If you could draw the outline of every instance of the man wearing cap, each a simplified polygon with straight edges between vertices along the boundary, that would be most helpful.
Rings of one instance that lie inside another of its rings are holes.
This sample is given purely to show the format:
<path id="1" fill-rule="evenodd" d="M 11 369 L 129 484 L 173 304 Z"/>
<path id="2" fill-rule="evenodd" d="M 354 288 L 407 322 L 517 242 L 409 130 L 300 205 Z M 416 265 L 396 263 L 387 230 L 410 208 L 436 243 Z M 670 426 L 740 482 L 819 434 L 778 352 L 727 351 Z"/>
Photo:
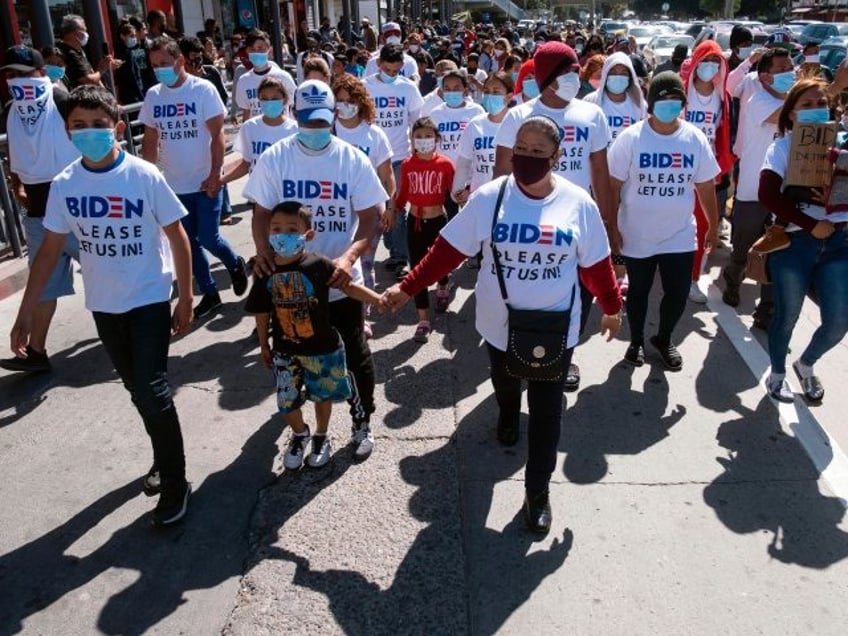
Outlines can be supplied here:
<path id="1" fill-rule="evenodd" d="M 607 147 L 611 139 L 607 118 L 603 111 L 596 105 L 576 98 L 580 85 L 578 58 L 574 50 L 563 42 L 553 41 L 541 45 L 534 56 L 535 78 L 540 90 L 539 96 L 511 109 L 503 120 L 494 140 L 496 146 L 495 177 L 511 173 L 511 162 L 517 130 L 528 117 L 542 115 L 549 117 L 559 126 L 562 136 L 562 154 L 554 171 L 593 195 L 605 220 L 610 218 L 610 187 L 607 160 Z M 566 390 L 577 390 L 580 378 L 578 365 L 572 365 L 566 379 Z M 591 295 L 581 285 L 581 300 L 583 308 L 581 326 L 585 325 L 591 305 Z"/>
<path id="2" fill-rule="evenodd" d="M 46 74 L 43 56 L 36 50 L 22 45 L 6 49 L 2 70 L 12 98 L 10 108 L 5 111 L 5 131 L 7 135 L 12 184 L 17 198 L 27 210 L 23 223 L 28 249 L 28 260 L 32 263 L 45 236 L 43 224 L 51 181 L 69 164 L 79 157 L 79 153 L 69 140 L 62 115 L 54 97 L 53 84 Z M 32 372 L 50 371 L 51 367 L 46 351 L 46 339 L 59 297 L 74 294 L 71 258 L 78 258 L 78 245 L 75 238 L 69 238 L 33 315 L 33 327 L 25 358 L 18 357 L 0 360 L 0 367 L 11 371 Z"/>
<path id="3" fill-rule="evenodd" d="M 766 152 L 777 134 L 778 118 L 785 98 L 797 78 L 789 51 L 791 46 L 785 33 L 776 33 L 771 36 L 785 36 L 787 46 L 773 42 L 758 60 L 756 81 L 752 85 L 750 97 L 741 97 L 738 131 L 734 151 L 739 158 L 739 169 L 732 218 L 732 250 L 730 262 L 724 269 L 722 276 L 725 282 L 723 301 L 734 308 L 739 304 L 739 289 L 745 277 L 748 249 L 763 233 L 771 214 L 759 201 L 759 175 Z M 754 312 L 754 326 L 766 330 L 770 322 L 773 305 L 770 285 L 760 285 L 760 302 Z M 745 67 L 743 63 L 735 72 Z"/>
<path id="4" fill-rule="evenodd" d="M 314 237 L 309 249 L 333 260 L 337 268 L 330 281 L 332 288 L 330 298 L 330 320 L 344 341 L 348 369 L 352 377 L 353 397 L 349 401 L 352 420 L 352 441 L 355 459 L 365 459 L 370 455 L 374 444 L 369 417 L 374 411 L 374 364 L 363 330 L 364 324 L 362 304 L 338 291 L 350 282 L 363 283 L 359 258 L 369 245 L 388 196 L 366 155 L 332 134 L 335 102 L 331 88 L 317 80 L 309 80 L 302 83 L 295 91 L 295 108 L 299 132 L 269 147 L 259 158 L 244 189 L 244 196 L 255 203 L 252 228 L 256 252 L 256 269 L 266 275 L 273 272 L 274 264 L 268 229 L 271 209 L 283 201 L 297 201 L 312 208 Z"/>
<path id="5" fill-rule="evenodd" d="M 383 46 L 388 45 L 400 45 L 402 32 L 399 24 L 395 22 L 388 22 L 382 25 L 382 34 Z M 414 58 L 404 52 L 403 57 L 403 64 L 399 74 L 417 84 L 420 79 L 417 64 Z M 366 66 L 365 75 L 366 77 L 377 74 L 379 70 L 380 51 L 377 51 L 369 60 Z"/>
<path id="6" fill-rule="evenodd" d="M 613 52 L 622 52 L 629 56 L 633 64 L 634 70 L 638 78 L 643 82 L 647 81 L 648 73 L 644 60 L 641 55 L 633 51 L 630 40 L 627 35 L 622 33 L 616 37 L 613 47 Z"/>
<path id="7" fill-rule="evenodd" d="M 708 221 L 706 245 L 716 245 L 718 218 L 714 182 L 720 171 L 707 138 L 696 126 L 679 118 L 688 99 L 681 78 L 671 71 L 654 76 L 648 91 L 648 118 L 627 128 L 619 134 L 609 150 L 609 158 L 612 192 L 612 213 L 609 228 L 613 252 L 624 255 L 630 284 L 626 302 L 631 341 L 624 358 L 636 367 L 645 363 L 644 334 L 650 293 L 658 269 L 663 289 L 657 333 L 649 339 L 668 370 L 681 370 L 684 361 L 672 341 L 673 332 L 686 307 L 696 246 L 696 225 L 693 213 L 696 197 Z M 662 157 L 677 157 L 679 161 L 666 161 Z"/>

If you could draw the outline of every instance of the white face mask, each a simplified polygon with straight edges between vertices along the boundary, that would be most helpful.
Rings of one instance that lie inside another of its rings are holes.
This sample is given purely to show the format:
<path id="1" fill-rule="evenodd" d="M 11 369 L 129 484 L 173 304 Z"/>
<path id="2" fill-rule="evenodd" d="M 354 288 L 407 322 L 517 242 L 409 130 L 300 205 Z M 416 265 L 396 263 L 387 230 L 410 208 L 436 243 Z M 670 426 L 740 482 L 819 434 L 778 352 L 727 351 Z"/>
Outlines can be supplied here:
<path id="1" fill-rule="evenodd" d="M 819 53 L 814 55 L 806 55 L 804 61 L 805 63 L 810 64 L 820 64 L 820 57 Z"/>
<path id="2" fill-rule="evenodd" d="M 385 41 L 386 41 L 386 44 L 398 44 L 402 41 L 401 40 L 400 36 L 394 35 L 390 36 L 388 36 Z"/>
<path id="3" fill-rule="evenodd" d="M 434 151 L 436 146 L 436 140 L 433 138 L 417 138 L 413 140 L 413 145 L 415 150 L 420 153 L 429 153 Z"/>
<path id="4" fill-rule="evenodd" d="M 569 102 L 575 98 L 580 88 L 580 81 L 577 73 L 568 73 L 557 77 L 557 82 L 556 95 L 564 101 Z"/>
<path id="5" fill-rule="evenodd" d="M 337 102 L 336 107 L 338 113 L 338 117 L 345 120 L 352 119 L 357 116 L 359 109 L 358 105 L 346 102 Z"/>
<path id="6" fill-rule="evenodd" d="M 753 47 L 739 47 L 738 51 L 740 52 L 738 54 L 741 59 L 747 59 L 750 55 L 753 49 Z"/>
<path id="7" fill-rule="evenodd" d="M 85 47 L 89 41 L 90 36 L 88 32 L 83 32 L 81 33 L 83 34 L 78 36 L 78 40 L 81 46 Z"/>
<path id="8" fill-rule="evenodd" d="M 409 52 L 414 54 L 418 52 L 420 50 L 420 46 L 417 44 L 410 44 L 408 48 Z"/>

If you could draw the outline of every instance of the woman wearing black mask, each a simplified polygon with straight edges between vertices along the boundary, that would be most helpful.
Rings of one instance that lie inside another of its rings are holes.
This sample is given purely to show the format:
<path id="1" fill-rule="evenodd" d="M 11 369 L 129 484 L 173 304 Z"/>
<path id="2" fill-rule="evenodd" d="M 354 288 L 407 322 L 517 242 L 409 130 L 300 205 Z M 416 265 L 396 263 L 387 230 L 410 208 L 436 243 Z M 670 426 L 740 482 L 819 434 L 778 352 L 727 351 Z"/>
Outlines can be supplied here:
<path id="1" fill-rule="evenodd" d="M 483 259 L 475 290 L 477 311 L 476 328 L 487 344 L 491 362 L 491 377 L 499 410 L 497 433 L 501 444 L 512 445 L 518 442 L 522 381 L 506 370 L 510 309 L 541 311 L 570 311 L 574 318 L 562 333 L 566 349 L 561 361 L 561 380 L 551 381 L 531 380 L 527 382 L 529 410 L 528 439 L 528 460 L 526 465 L 524 514 L 529 530 L 546 534 L 552 522 L 548 493 L 549 481 L 555 467 L 561 424 L 564 378 L 578 337 L 580 308 L 577 271 L 604 310 L 600 329 L 612 339 L 619 332 L 621 299 L 613 272 L 606 233 L 596 204 L 585 191 L 552 172 L 560 156 L 560 134 L 556 123 L 543 115 L 528 118 L 518 130 L 512 156 L 512 174 L 482 185 L 469 199 L 466 205 L 445 228 L 424 259 L 408 275 L 403 282 L 386 291 L 383 304 L 396 311 L 415 294 L 459 266 L 466 259 L 482 251 Z M 495 263 L 499 263 L 503 284 L 499 280 Z"/>

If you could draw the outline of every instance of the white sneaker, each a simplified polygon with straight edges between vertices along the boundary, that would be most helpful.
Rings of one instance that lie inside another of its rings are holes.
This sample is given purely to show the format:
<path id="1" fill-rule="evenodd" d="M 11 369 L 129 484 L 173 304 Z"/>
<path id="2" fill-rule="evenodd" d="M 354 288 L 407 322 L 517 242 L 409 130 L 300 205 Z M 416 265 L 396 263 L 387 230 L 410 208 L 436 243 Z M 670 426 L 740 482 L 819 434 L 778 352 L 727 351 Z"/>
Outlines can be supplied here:
<path id="1" fill-rule="evenodd" d="M 305 450 L 308 446 L 310 439 L 309 429 L 307 427 L 307 432 L 302 435 L 292 434 L 287 445 L 283 462 L 285 468 L 289 470 L 296 470 L 301 468 L 305 454 Z"/>
<path id="2" fill-rule="evenodd" d="M 312 438 L 312 451 L 306 460 L 307 465 L 312 468 L 319 468 L 325 466 L 329 461 L 331 457 L 332 451 L 331 443 L 329 437 L 325 435 L 314 435 Z"/>
<path id="3" fill-rule="evenodd" d="M 351 443 L 354 447 L 354 460 L 361 461 L 367 459 L 373 451 L 374 445 L 374 439 L 369 424 L 362 424 L 358 427 L 352 428 L 352 432 Z"/>
<path id="4" fill-rule="evenodd" d="M 707 304 L 708 299 L 705 293 L 701 290 L 696 282 L 692 282 L 690 288 L 689 295 L 689 299 L 694 302 L 700 304 Z"/>

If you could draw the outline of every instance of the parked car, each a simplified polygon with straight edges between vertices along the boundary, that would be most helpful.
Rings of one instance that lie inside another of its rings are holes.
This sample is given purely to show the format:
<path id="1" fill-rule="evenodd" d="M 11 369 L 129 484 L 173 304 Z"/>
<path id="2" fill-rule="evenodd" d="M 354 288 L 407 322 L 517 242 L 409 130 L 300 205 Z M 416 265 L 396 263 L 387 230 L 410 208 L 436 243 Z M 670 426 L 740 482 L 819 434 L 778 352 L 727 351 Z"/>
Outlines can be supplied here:
<path id="1" fill-rule="evenodd" d="M 650 40 L 643 50 L 643 54 L 653 69 L 671 58 L 674 48 L 678 45 L 682 44 L 687 46 L 688 52 L 691 55 L 694 45 L 694 37 L 683 34 L 664 34 L 656 36 Z"/>
<path id="2" fill-rule="evenodd" d="M 848 55 L 848 36 L 836 36 L 825 40 L 820 46 L 820 63 L 834 72 Z"/>
<path id="3" fill-rule="evenodd" d="M 628 31 L 628 36 L 633 36 L 636 40 L 637 45 L 640 51 L 656 36 L 665 33 L 671 34 L 672 30 L 667 27 L 659 25 L 642 24 L 640 25 L 631 26 Z"/>
<path id="4" fill-rule="evenodd" d="M 607 38 L 611 38 L 615 34 L 620 31 L 628 32 L 629 28 L 628 23 L 619 21 L 606 20 L 601 22 L 599 29 L 600 34 Z"/>
<path id="5" fill-rule="evenodd" d="M 810 42 L 821 42 L 828 38 L 840 35 L 848 35 L 848 24 L 844 23 L 813 23 L 805 26 L 797 39 L 800 44 L 804 45 Z"/>

